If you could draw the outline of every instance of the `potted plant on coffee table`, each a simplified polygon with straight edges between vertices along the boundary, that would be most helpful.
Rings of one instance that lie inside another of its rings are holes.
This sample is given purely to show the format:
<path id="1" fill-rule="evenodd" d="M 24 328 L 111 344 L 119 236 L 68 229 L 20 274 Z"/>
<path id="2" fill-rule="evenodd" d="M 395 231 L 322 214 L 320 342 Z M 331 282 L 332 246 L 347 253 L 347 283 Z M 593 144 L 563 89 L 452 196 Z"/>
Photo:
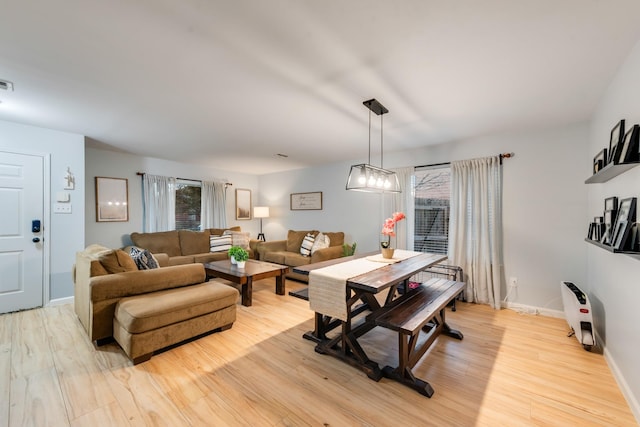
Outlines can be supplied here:
<path id="1" fill-rule="evenodd" d="M 230 251 L 230 255 L 234 257 L 237 265 L 241 269 L 245 267 L 245 264 L 249 257 L 248 251 L 241 247 L 235 246 L 228 250 Z M 231 252 L 233 248 L 233 252 L 231 254 Z"/>
<path id="2" fill-rule="evenodd" d="M 241 250 L 243 249 L 242 247 L 238 246 L 231 246 L 228 250 L 228 255 L 230 259 L 231 263 L 235 265 L 237 260 L 235 255 Z"/>

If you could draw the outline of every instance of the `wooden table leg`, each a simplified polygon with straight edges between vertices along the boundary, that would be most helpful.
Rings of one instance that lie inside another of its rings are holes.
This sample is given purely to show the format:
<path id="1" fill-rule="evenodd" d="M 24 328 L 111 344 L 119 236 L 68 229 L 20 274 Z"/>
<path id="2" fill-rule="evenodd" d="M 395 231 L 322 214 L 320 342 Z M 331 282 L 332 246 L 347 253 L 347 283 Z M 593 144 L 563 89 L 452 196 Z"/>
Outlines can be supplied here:
<path id="1" fill-rule="evenodd" d="M 285 280 L 284 273 L 283 275 L 282 272 L 277 276 L 276 277 L 276 294 L 279 295 L 285 295 Z"/>
<path id="2" fill-rule="evenodd" d="M 252 305 L 252 277 L 248 277 L 246 283 L 242 284 L 242 305 L 246 306 L 248 307 Z"/>

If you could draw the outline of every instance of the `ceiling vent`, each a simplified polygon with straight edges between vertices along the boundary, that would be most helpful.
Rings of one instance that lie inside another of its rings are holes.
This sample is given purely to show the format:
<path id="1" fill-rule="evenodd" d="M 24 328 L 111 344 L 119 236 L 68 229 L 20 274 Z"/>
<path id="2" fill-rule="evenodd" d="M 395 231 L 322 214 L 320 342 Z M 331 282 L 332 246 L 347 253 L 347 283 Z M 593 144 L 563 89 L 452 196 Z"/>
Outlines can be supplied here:
<path id="1" fill-rule="evenodd" d="M 0 89 L 9 91 L 13 91 L 13 83 L 8 81 L 2 80 L 0 80 Z"/>

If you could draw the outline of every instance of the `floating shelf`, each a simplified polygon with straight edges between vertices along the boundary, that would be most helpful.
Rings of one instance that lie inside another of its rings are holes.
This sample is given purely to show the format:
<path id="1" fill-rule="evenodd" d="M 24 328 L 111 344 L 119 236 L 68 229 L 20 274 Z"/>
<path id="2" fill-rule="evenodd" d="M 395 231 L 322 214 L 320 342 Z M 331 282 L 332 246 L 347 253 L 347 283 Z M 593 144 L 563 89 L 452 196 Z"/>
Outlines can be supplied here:
<path id="1" fill-rule="evenodd" d="M 610 252 L 615 253 L 623 254 L 627 255 L 640 259 L 640 252 L 632 251 L 627 251 L 617 250 L 608 245 L 593 240 L 585 237 L 585 241 L 606 250 Z"/>
<path id="2" fill-rule="evenodd" d="M 586 180 L 585 181 L 586 184 L 600 183 L 604 183 L 625 172 L 628 170 L 640 165 L 640 162 L 636 161 L 637 162 L 633 162 L 617 164 L 611 163 L 606 166 L 595 174 Z"/>

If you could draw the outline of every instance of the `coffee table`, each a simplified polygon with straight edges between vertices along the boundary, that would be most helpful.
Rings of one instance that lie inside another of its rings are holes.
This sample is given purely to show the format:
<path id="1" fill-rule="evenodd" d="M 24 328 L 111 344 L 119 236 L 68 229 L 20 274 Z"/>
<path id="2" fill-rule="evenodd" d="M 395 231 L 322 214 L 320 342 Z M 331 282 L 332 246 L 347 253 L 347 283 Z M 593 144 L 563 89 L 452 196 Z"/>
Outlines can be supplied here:
<path id="1" fill-rule="evenodd" d="M 217 261 L 204 264 L 207 277 L 218 277 L 232 282 L 241 285 L 242 292 L 242 305 L 247 306 L 252 306 L 252 287 L 253 281 L 272 277 L 276 278 L 275 292 L 279 295 L 285 295 L 285 280 L 284 275 L 290 271 L 288 266 L 249 259 L 246 262 L 244 270 L 239 268 L 228 260 Z"/>

